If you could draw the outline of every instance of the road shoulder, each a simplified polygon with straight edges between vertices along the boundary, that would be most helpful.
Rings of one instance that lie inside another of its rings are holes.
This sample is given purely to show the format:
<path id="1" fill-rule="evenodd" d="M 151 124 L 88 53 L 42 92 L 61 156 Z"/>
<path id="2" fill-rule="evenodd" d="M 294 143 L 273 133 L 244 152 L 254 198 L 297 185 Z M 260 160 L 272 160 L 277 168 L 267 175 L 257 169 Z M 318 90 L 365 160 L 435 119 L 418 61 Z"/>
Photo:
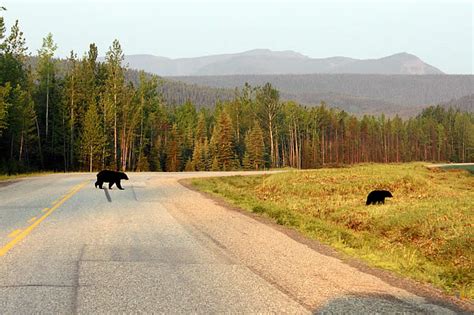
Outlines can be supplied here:
<path id="1" fill-rule="evenodd" d="M 305 237 L 297 231 L 287 227 L 277 224 L 269 218 L 245 210 L 231 204 L 222 197 L 206 192 L 200 191 L 190 183 L 191 179 L 182 179 L 177 182 L 186 188 L 199 194 L 205 198 L 212 200 L 215 204 L 230 211 L 237 212 L 243 215 L 266 225 L 284 234 L 293 240 L 310 248 L 320 254 L 340 260 L 349 266 L 356 269 L 361 272 L 378 278 L 391 286 L 398 288 L 425 299 L 427 303 L 433 304 L 442 307 L 447 308 L 457 313 L 469 313 L 474 311 L 474 304 L 472 301 L 464 300 L 446 294 L 442 291 L 428 284 L 423 284 L 396 274 L 390 271 L 374 267 L 368 266 L 364 261 L 349 256 L 343 253 L 339 252 L 327 245 L 323 244 L 316 240 Z"/>

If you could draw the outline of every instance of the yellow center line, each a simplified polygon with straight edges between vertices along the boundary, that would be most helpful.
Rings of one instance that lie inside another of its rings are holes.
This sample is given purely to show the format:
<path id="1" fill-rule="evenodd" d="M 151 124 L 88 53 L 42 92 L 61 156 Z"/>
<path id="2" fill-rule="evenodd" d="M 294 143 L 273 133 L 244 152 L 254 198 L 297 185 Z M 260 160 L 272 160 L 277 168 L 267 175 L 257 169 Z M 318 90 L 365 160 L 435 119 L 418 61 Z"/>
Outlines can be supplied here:
<path id="1" fill-rule="evenodd" d="M 42 212 L 46 212 L 50 209 L 49 208 L 46 208 L 42 209 Z"/>
<path id="2" fill-rule="evenodd" d="M 4 246 L 5 247 L 0 248 L 0 256 L 4 255 L 27 236 L 44 220 L 50 215 L 66 201 L 70 198 L 87 184 L 90 180 L 87 180 L 75 186 L 75 187 L 71 192 L 66 195 L 56 204 L 37 220 L 20 233 L 12 240 Z"/>
<path id="3" fill-rule="evenodd" d="M 28 222 L 29 223 L 30 223 L 36 220 L 37 217 L 33 217 L 29 219 Z"/>
<path id="4" fill-rule="evenodd" d="M 12 238 L 19 234 L 22 230 L 21 229 L 17 229 L 15 230 L 8 235 L 8 237 Z"/>

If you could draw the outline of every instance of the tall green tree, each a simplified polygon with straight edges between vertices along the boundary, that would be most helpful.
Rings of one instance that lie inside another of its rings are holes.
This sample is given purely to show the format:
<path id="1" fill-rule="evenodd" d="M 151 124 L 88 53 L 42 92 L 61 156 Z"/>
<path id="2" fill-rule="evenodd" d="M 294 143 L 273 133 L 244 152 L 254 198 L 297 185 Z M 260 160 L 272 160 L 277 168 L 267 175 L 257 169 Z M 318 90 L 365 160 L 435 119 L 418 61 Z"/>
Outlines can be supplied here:
<path id="1" fill-rule="evenodd" d="M 11 90 L 11 86 L 8 82 L 5 86 L 0 86 L 0 137 L 2 136 L 2 132 L 6 129 L 8 125 L 7 118 L 8 108 L 10 104 L 8 98 Z"/>
<path id="2" fill-rule="evenodd" d="M 87 111 L 85 116 L 84 127 L 81 140 L 82 154 L 83 160 L 88 167 L 90 173 L 95 169 L 99 169 L 101 164 L 100 157 L 105 140 L 100 127 L 100 119 L 97 111 L 97 107 L 95 103 L 91 103 Z"/>
<path id="3" fill-rule="evenodd" d="M 48 35 L 43 39 L 43 43 L 41 48 L 38 52 L 38 73 L 40 84 L 40 91 L 44 92 L 45 116 L 45 137 L 48 138 L 49 130 L 50 119 L 49 115 L 50 109 L 50 92 L 54 84 L 56 72 L 56 63 L 53 57 L 56 50 L 57 46 L 54 42 L 52 34 L 48 32 Z"/>
<path id="4" fill-rule="evenodd" d="M 274 89 L 270 83 L 266 83 L 263 87 L 258 88 L 256 91 L 256 100 L 258 108 L 258 112 L 262 125 L 265 126 L 268 136 L 270 151 L 271 167 L 280 167 L 280 159 L 278 147 L 278 128 L 277 121 L 281 108 L 281 104 L 279 98 L 279 92 L 275 89 Z"/>
<path id="5" fill-rule="evenodd" d="M 253 127 L 249 131 L 246 136 L 245 141 L 246 154 L 247 158 L 246 164 L 248 169 L 258 170 L 264 167 L 264 149 L 265 151 L 264 143 L 263 132 L 258 122 L 256 120 Z"/>
<path id="6" fill-rule="evenodd" d="M 121 102 L 124 84 L 124 73 L 122 63 L 124 59 L 124 55 L 119 41 L 116 38 L 106 54 L 107 78 L 105 96 L 109 99 L 108 104 L 110 104 L 113 118 L 112 124 L 113 134 L 113 162 L 114 168 L 118 169 L 119 165 L 118 144 L 118 116 L 121 109 Z M 106 129 L 109 122 L 105 119 L 104 126 Z M 108 115 L 104 113 L 104 118 Z"/>
<path id="7" fill-rule="evenodd" d="M 173 172 L 180 171 L 183 162 L 182 159 L 182 138 L 179 132 L 176 124 L 174 124 L 171 130 L 169 139 L 168 140 L 166 154 L 167 158 L 166 163 L 166 170 Z"/>
<path id="8" fill-rule="evenodd" d="M 234 149 L 234 134 L 232 128 L 232 122 L 228 113 L 224 111 L 219 114 L 219 116 L 213 133 L 211 142 L 214 148 L 213 147 L 214 154 L 213 158 L 217 161 L 219 169 L 226 171 L 234 169 L 238 167 L 238 162 Z M 214 161 L 213 162 L 214 164 L 213 168 L 216 168 Z"/>

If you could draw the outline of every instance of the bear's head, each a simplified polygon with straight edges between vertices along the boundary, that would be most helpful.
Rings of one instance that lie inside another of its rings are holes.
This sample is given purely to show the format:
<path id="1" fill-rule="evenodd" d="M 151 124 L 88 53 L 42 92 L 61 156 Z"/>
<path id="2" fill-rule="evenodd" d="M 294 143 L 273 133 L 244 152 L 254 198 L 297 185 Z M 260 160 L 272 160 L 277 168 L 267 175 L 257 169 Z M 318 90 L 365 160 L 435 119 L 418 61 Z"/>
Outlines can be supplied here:
<path id="1" fill-rule="evenodd" d="M 124 173 L 123 172 L 119 172 L 120 176 L 120 179 L 127 180 L 129 180 L 128 176 Z"/>
<path id="2" fill-rule="evenodd" d="M 390 198 L 393 197 L 393 196 L 390 191 L 384 191 L 384 197 Z"/>

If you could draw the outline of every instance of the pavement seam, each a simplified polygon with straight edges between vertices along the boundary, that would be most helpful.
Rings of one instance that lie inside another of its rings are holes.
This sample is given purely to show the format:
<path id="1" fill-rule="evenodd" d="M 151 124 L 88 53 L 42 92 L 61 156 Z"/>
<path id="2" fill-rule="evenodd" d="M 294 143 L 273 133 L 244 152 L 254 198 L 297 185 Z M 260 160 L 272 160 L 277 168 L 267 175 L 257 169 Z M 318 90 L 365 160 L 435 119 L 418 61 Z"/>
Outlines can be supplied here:
<path id="1" fill-rule="evenodd" d="M 72 310 L 72 314 L 78 314 L 77 310 L 78 304 L 78 297 L 79 281 L 80 265 L 83 260 L 82 261 L 84 254 L 86 245 L 83 245 L 80 250 L 79 254 L 78 259 L 76 262 L 76 269 L 75 276 L 73 280 L 73 291 L 72 304 L 71 306 Z"/>

